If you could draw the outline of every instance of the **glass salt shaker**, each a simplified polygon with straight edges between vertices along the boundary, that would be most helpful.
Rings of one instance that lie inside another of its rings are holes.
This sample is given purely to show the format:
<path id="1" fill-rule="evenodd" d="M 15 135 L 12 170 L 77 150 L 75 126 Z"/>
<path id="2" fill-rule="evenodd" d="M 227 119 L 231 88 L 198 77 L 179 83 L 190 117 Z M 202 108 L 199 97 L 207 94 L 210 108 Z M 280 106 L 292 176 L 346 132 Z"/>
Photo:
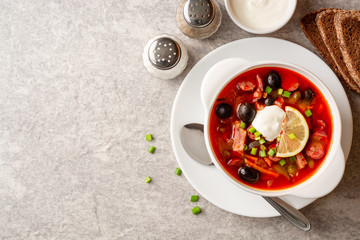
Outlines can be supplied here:
<path id="1" fill-rule="evenodd" d="M 221 23 L 221 18 L 222 16 L 219 5 L 214 1 L 210 0 L 182 0 L 177 8 L 177 12 L 176 16 L 177 24 L 179 28 L 183 33 L 191 38 L 195 38 L 202 39 L 207 38 L 214 34 L 218 29 Z"/>
<path id="2" fill-rule="evenodd" d="M 183 72 L 187 65 L 188 57 L 187 49 L 178 38 L 167 34 L 162 34 L 156 36 L 149 40 L 144 48 L 143 55 L 143 62 L 148 72 L 157 77 L 163 79 L 170 79 L 174 78 L 179 75 Z"/>

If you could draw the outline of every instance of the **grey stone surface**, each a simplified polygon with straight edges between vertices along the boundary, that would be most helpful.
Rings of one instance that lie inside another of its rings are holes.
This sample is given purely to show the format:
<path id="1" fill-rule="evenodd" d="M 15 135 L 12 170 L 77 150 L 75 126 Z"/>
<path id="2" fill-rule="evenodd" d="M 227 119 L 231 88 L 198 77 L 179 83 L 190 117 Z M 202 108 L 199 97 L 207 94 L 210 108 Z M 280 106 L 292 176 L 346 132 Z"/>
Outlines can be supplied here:
<path id="1" fill-rule="evenodd" d="M 347 90 L 354 117 L 354 142 L 344 177 L 336 190 L 301 210 L 312 222 L 313 228 L 308 234 L 296 229 L 280 217 L 259 219 L 234 215 L 219 209 L 200 196 L 199 204 L 203 211 L 199 216 L 192 216 L 189 195 L 196 193 L 183 176 L 179 177 L 173 173 L 177 164 L 171 146 L 169 130 L 171 109 L 177 91 L 187 73 L 202 57 L 212 50 L 234 40 L 255 36 L 240 29 L 231 21 L 225 10 L 223 1 L 219 1 L 223 15 L 223 21 L 217 33 L 205 40 L 195 40 L 182 35 L 176 26 L 175 15 L 178 1 L 104 0 L 87 1 L 49 0 L 28 1 L 12 0 L 1 0 L 0 8 L 0 239 L 360 239 L 360 227 L 360 147 L 360 96 Z M 160 33 L 170 33 L 180 38 L 188 48 L 190 58 L 188 66 L 182 75 L 170 82 L 157 79 L 148 74 L 142 64 L 141 53 L 147 40 Z M 300 17 L 309 11 L 324 7 L 359 8 L 359 1 L 322 1 L 299 0 L 296 12 L 290 22 L 278 32 L 267 35 L 284 39 L 297 43 L 315 52 L 314 48 L 303 35 L 298 24 Z M 150 143 L 144 140 L 147 133 L 155 135 L 152 144 L 158 148 L 152 156 L 146 151 Z M 150 184 L 146 184 L 143 179 L 149 175 L 154 179 Z"/>

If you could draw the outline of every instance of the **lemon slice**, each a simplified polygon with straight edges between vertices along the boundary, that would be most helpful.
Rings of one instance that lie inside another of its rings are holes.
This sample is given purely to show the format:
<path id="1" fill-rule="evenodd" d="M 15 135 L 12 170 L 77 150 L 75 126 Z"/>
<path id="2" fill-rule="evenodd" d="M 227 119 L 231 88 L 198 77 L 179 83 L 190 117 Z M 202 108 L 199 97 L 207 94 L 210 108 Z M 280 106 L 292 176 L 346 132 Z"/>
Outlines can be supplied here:
<path id="1" fill-rule="evenodd" d="M 278 157 L 289 157 L 293 156 L 297 154 L 303 150 L 308 140 L 309 136 L 309 129 L 306 120 L 302 114 L 296 109 L 292 107 L 286 106 L 285 109 L 286 116 L 283 124 L 283 128 L 280 137 L 280 142 L 278 147 L 278 151 L 276 155 Z"/>

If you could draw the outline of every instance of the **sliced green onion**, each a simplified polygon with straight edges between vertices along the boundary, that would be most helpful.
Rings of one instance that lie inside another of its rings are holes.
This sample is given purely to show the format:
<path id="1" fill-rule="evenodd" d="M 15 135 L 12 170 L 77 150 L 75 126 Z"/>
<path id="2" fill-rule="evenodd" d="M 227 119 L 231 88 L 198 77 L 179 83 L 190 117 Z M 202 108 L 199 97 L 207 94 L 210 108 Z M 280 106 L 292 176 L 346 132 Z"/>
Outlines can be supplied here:
<path id="1" fill-rule="evenodd" d="M 266 152 L 263 150 L 259 152 L 260 157 L 266 157 Z"/>
<path id="2" fill-rule="evenodd" d="M 153 154 L 156 148 L 154 146 L 150 146 L 148 149 L 148 152 L 152 154 Z"/>
<path id="3" fill-rule="evenodd" d="M 279 89 L 278 90 L 278 94 L 281 95 L 282 95 L 284 90 L 281 88 Z"/>
<path id="4" fill-rule="evenodd" d="M 151 134 L 147 134 L 146 137 L 146 141 L 152 141 L 152 135 Z"/>
<path id="5" fill-rule="evenodd" d="M 292 133 L 287 136 L 292 140 L 296 138 L 296 135 Z"/>
<path id="6" fill-rule="evenodd" d="M 198 195 L 191 195 L 191 202 L 197 202 L 198 200 Z"/>
<path id="7" fill-rule="evenodd" d="M 245 143 L 244 146 L 244 151 L 248 150 L 248 147 Z"/>
<path id="8" fill-rule="evenodd" d="M 271 93 L 272 89 L 271 87 L 267 86 L 265 90 L 266 93 L 269 94 Z"/>
<path id="9" fill-rule="evenodd" d="M 145 182 L 148 183 L 151 181 L 150 175 L 149 177 L 148 175 L 145 179 Z"/>
<path id="10" fill-rule="evenodd" d="M 260 136 L 256 136 L 255 139 L 256 140 L 260 140 L 262 138 Z"/>
<path id="11" fill-rule="evenodd" d="M 263 144 L 267 141 L 265 139 L 261 138 L 259 141 L 260 144 Z"/>
<path id="12" fill-rule="evenodd" d="M 247 123 L 243 122 L 239 125 L 241 127 L 239 128 L 245 129 L 246 128 L 246 124 Z"/>
<path id="13" fill-rule="evenodd" d="M 261 133 L 258 131 L 257 131 L 253 134 L 257 137 L 261 136 Z"/>
<path id="14" fill-rule="evenodd" d="M 276 154 L 278 151 L 278 146 L 276 146 L 274 150 L 275 150 Z"/>
<path id="15" fill-rule="evenodd" d="M 310 117 L 312 114 L 311 110 L 309 109 L 305 111 L 305 115 L 308 117 Z"/>
<path id="16" fill-rule="evenodd" d="M 268 152 L 268 155 L 271 157 L 273 157 L 276 152 L 272 149 L 271 148 Z"/>
<path id="17" fill-rule="evenodd" d="M 249 132 L 253 134 L 255 131 L 256 133 L 256 129 L 253 127 L 252 126 L 249 130 Z"/>
<path id="18" fill-rule="evenodd" d="M 283 166 L 286 164 L 286 163 L 285 159 L 281 159 L 279 162 L 280 165 Z"/>
<path id="19" fill-rule="evenodd" d="M 257 148 L 252 148 L 251 151 L 251 155 L 256 155 L 257 151 Z"/>
<path id="20" fill-rule="evenodd" d="M 291 94 L 292 93 L 288 91 L 284 91 L 282 95 L 283 96 L 289 98 Z"/>
<path id="21" fill-rule="evenodd" d="M 296 161 L 296 157 L 294 156 L 292 156 L 289 158 L 291 162 L 292 163 Z"/>
<path id="22" fill-rule="evenodd" d="M 195 215 L 199 214 L 201 211 L 200 207 L 197 206 L 192 209 L 192 213 Z"/>
<path id="23" fill-rule="evenodd" d="M 264 145 L 260 145 L 260 150 L 266 150 L 266 146 Z"/>
<path id="24" fill-rule="evenodd" d="M 180 176 L 182 172 L 182 170 L 178 168 L 176 168 L 175 173 L 176 175 Z"/>

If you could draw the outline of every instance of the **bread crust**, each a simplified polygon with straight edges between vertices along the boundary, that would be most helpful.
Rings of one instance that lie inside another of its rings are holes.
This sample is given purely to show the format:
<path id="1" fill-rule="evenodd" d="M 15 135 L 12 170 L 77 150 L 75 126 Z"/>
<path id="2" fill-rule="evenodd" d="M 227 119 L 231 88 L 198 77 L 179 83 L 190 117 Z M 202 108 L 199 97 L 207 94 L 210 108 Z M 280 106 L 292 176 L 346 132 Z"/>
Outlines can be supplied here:
<path id="1" fill-rule="evenodd" d="M 334 43 L 330 43 L 329 39 L 329 35 L 321 33 L 320 26 L 320 20 L 325 16 L 333 11 L 337 13 L 340 11 L 347 11 L 335 8 L 325 8 L 314 11 L 310 12 L 301 18 L 300 23 L 301 28 L 305 35 L 309 40 L 316 48 L 324 58 L 330 66 L 340 80 L 350 89 L 360 93 L 360 81 L 355 80 L 351 71 L 348 67 L 348 63 L 343 60 L 345 60 L 342 49 L 340 40 L 337 39 L 338 35 L 336 30 L 332 31 L 337 33 L 332 36 L 335 37 L 336 35 L 336 40 Z M 331 49 L 331 44 L 338 45 L 337 52 L 333 49 L 329 50 L 328 45 Z M 335 22 L 335 18 L 331 21 Z M 341 57 L 336 57 L 337 54 Z M 355 12 L 353 10 L 349 12 Z M 327 41 L 328 47 L 326 44 Z M 359 36 L 360 39 L 360 33 Z"/>
<path id="2" fill-rule="evenodd" d="M 329 9 L 318 9 L 320 10 L 310 12 L 301 18 L 300 23 L 301 28 L 305 35 L 316 48 L 329 64 L 338 72 L 336 65 L 333 61 L 331 56 L 328 51 L 323 41 L 322 40 L 321 36 L 316 24 L 316 16 L 320 13 Z"/>
<path id="3" fill-rule="evenodd" d="M 340 42 L 337 37 L 336 28 L 335 30 L 334 20 L 335 14 L 342 14 L 347 13 L 350 11 L 335 9 L 330 9 L 323 11 L 316 16 L 316 23 L 323 41 L 338 70 L 342 77 L 343 82 L 350 88 L 360 93 L 360 85 L 352 78 L 344 61 L 342 53 L 340 49 Z"/>
<path id="4" fill-rule="evenodd" d="M 357 11 L 351 11 L 346 13 L 340 14 L 335 14 L 334 21 L 337 37 L 339 40 L 341 53 L 342 53 L 346 66 L 348 69 L 350 74 L 356 83 L 360 85 L 360 13 Z"/>

